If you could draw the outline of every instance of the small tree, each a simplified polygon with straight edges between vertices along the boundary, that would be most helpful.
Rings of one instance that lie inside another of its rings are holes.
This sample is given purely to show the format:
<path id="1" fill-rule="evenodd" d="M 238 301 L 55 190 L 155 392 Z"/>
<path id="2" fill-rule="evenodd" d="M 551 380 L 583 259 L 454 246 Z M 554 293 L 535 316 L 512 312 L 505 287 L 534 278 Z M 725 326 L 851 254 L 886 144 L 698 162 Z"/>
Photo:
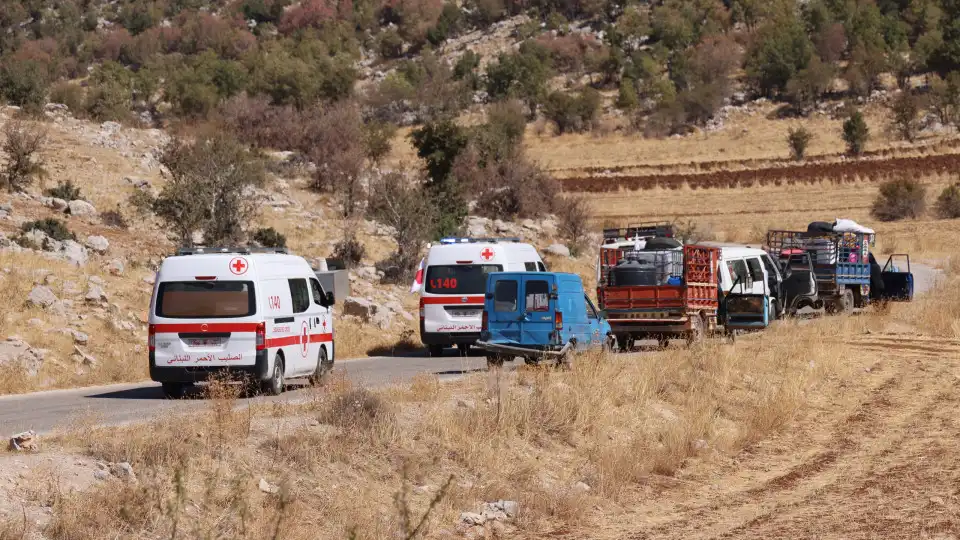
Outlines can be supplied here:
<path id="1" fill-rule="evenodd" d="M 313 185 L 316 190 L 333 192 L 340 202 L 342 215 L 351 218 L 360 207 L 364 197 L 362 177 L 366 170 L 365 160 L 369 150 L 365 145 L 365 135 L 358 107 L 354 103 L 345 103 L 334 104 L 320 113 L 309 116 L 303 126 L 304 134 L 300 144 L 300 150 L 307 155 L 317 167 Z M 376 148 L 377 153 L 383 148 Z"/>
<path id="2" fill-rule="evenodd" d="M 285 248 L 287 245 L 286 237 L 281 233 L 272 227 L 268 227 L 266 228 L 260 228 L 256 230 L 253 236 L 253 241 L 265 248 Z"/>
<path id="3" fill-rule="evenodd" d="M 847 119 L 843 124 L 843 138 L 847 145 L 848 153 L 855 156 L 861 155 L 869 138 L 869 129 L 863 116 L 859 110 L 853 110 Z"/>
<path id="4" fill-rule="evenodd" d="M 18 120 L 7 122 L 3 129 L 4 139 L 2 151 L 6 158 L 0 170 L 0 177 L 9 191 L 22 191 L 36 179 L 47 176 L 44 159 L 42 153 L 47 141 L 46 131 L 28 125 Z"/>
<path id="5" fill-rule="evenodd" d="M 436 236 L 444 236 L 456 233 L 460 228 L 467 212 L 467 208 L 459 182 L 451 172 L 459 154 L 466 148 L 469 141 L 467 133 L 460 127 L 449 120 L 428 123 L 411 134 L 411 138 L 420 158 L 424 160 L 428 179 L 425 186 L 431 200 L 435 201 L 437 212 L 436 219 L 431 221 L 436 225 Z"/>
<path id="6" fill-rule="evenodd" d="M 960 183 L 956 183 L 945 188 L 938 197 L 935 208 L 937 217 L 941 219 L 955 219 L 960 218 Z"/>
<path id="7" fill-rule="evenodd" d="M 587 200 L 581 196 L 570 196 L 559 201 L 557 212 L 559 220 L 559 232 L 567 241 L 572 254 L 576 256 L 584 246 L 589 229 L 590 210 Z"/>
<path id="8" fill-rule="evenodd" d="M 69 202 L 70 201 L 81 199 L 81 189 L 70 180 L 65 181 L 67 182 L 60 181 L 56 187 L 48 189 L 45 192 L 47 196 L 61 199 Z"/>
<path id="9" fill-rule="evenodd" d="M 625 111 L 634 111 L 639 105 L 639 98 L 635 83 L 633 79 L 624 77 L 621 81 L 619 88 L 617 103 L 617 107 Z"/>
<path id="10" fill-rule="evenodd" d="M 790 128 L 788 132 L 787 141 L 790 148 L 793 159 L 797 161 L 802 161 L 804 158 L 806 150 L 813 137 L 812 133 L 802 126 L 796 129 Z"/>
<path id="11" fill-rule="evenodd" d="M 167 168 L 167 182 L 154 204 L 154 210 L 170 227 L 184 245 L 192 245 L 194 232 L 203 231 L 203 241 L 210 244 L 242 243 L 245 236 L 245 227 L 254 216 L 259 206 L 258 199 L 249 193 L 249 189 L 261 186 L 264 180 L 264 171 L 261 163 L 235 140 L 223 135 L 217 135 L 190 142 L 174 138 L 160 153 L 158 161 Z"/>
<path id="12" fill-rule="evenodd" d="M 903 90 L 893 101 L 891 105 L 891 109 L 893 116 L 892 121 L 895 128 L 901 138 L 910 142 L 914 141 L 916 134 L 919 129 L 919 122 L 918 118 L 921 108 L 920 101 L 918 97 L 908 90 Z"/>
<path id="13" fill-rule="evenodd" d="M 384 176 L 375 182 L 372 191 L 378 195 L 371 199 L 369 209 L 371 217 L 384 224 L 393 228 L 397 251 L 379 265 L 385 274 L 385 279 L 394 282 L 403 282 L 410 278 L 416 270 L 422 248 L 433 232 L 435 227 L 436 210 L 431 203 L 429 194 L 425 190 L 422 182 L 416 180 L 412 181 L 400 173 L 391 173 Z"/>
<path id="14" fill-rule="evenodd" d="M 895 221 L 908 218 L 915 219 L 922 216 L 926 207 L 926 191 L 924 186 L 915 180 L 907 178 L 900 178 L 886 182 L 880 186 L 879 192 L 872 206 L 871 215 L 880 221 Z"/>
<path id="15" fill-rule="evenodd" d="M 352 268 L 358 266 L 366 254 L 365 246 L 358 239 L 356 233 L 356 223 L 348 223 L 344 230 L 344 236 L 340 241 L 335 244 L 333 254 L 334 258 L 341 260 L 347 268 Z"/>

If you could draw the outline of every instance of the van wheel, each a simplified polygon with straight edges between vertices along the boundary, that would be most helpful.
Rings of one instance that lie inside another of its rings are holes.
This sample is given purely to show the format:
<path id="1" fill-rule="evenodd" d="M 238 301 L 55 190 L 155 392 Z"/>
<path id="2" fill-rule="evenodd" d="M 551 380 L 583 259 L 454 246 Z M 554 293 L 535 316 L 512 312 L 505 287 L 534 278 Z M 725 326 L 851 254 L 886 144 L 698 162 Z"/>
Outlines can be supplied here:
<path id="1" fill-rule="evenodd" d="M 687 341 L 688 345 L 691 345 L 702 342 L 704 338 L 704 324 L 703 317 L 700 313 L 693 316 L 691 323 L 691 329 L 687 336 Z"/>
<path id="2" fill-rule="evenodd" d="M 273 371 L 269 379 L 261 383 L 262 389 L 264 393 L 275 396 L 279 395 L 283 392 L 285 383 L 284 378 L 284 369 L 283 360 L 279 352 L 275 357 Z"/>
<path id="3" fill-rule="evenodd" d="M 310 384 L 316 386 L 321 385 L 332 367 L 332 362 L 328 362 L 326 348 L 321 347 L 318 356 L 318 361 L 314 373 L 310 375 L 309 380 Z"/>
<path id="4" fill-rule="evenodd" d="M 162 382 L 162 388 L 165 398 L 170 399 L 180 399 L 184 396 L 186 385 L 182 383 L 174 382 Z"/>
<path id="5" fill-rule="evenodd" d="M 428 349 L 429 355 L 431 357 L 443 357 L 444 346 L 440 345 L 430 345 Z"/>
<path id="6" fill-rule="evenodd" d="M 620 352 L 620 348 L 618 338 L 614 335 L 611 334 L 606 337 L 602 348 L 604 352 L 609 353 L 615 353 Z"/>

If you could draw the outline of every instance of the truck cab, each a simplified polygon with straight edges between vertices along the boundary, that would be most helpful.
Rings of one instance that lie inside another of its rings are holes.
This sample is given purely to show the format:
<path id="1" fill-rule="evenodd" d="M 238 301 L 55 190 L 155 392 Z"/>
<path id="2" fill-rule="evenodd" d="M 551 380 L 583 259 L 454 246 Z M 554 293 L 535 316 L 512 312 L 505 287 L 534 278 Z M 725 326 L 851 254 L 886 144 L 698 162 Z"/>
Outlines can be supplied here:
<path id="1" fill-rule="evenodd" d="M 488 275 L 485 296 L 481 336 L 477 346 L 487 352 L 488 366 L 499 366 L 506 360 L 522 356 L 527 363 L 537 363 L 545 358 L 562 362 L 569 359 L 571 353 L 613 344 L 610 326 L 587 295 L 580 276 L 567 273 L 495 272 Z"/>

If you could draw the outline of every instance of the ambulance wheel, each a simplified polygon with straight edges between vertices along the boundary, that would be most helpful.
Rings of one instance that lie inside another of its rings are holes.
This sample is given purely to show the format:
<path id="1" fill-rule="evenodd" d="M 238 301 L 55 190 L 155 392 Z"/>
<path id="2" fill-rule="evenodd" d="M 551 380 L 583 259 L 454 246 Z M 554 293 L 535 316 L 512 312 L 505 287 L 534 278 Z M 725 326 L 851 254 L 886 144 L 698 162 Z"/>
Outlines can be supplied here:
<path id="1" fill-rule="evenodd" d="M 470 352 L 472 346 L 468 343 L 462 343 L 457 345 L 457 346 L 460 356 L 468 356 Z"/>
<path id="2" fill-rule="evenodd" d="M 269 379 L 261 383 L 263 393 L 276 396 L 281 394 L 283 392 L 285 383 L 284 378 L 284 367 L 283 360 L 280 354 L 278 353 L 275 358 L 273 371 Z"/>
<path id="3" fill-rule="evenodd" d="M 444 350 L 444 345 L 430 345 L 428 349 L 429 355 L 431 357 L 442 357 Z"/>
<path id="4" fill-rule="evenodd" d="M 165 398 L 170 399 L 180 399 L 184 396 L 186 387 L 185 383 L 173 382 L 162 382 L 162 388 Z"/>
<path id="5" fill-rule="evenodd" d="M 326 350 L 325 348 L 321 347 L 319 352 L 317 365 L 313 374 L 309 378 L 310 384 L 316 386 L 322 384 L 322 383 L 332 367 L 332 362 L 328 361 Z"/>

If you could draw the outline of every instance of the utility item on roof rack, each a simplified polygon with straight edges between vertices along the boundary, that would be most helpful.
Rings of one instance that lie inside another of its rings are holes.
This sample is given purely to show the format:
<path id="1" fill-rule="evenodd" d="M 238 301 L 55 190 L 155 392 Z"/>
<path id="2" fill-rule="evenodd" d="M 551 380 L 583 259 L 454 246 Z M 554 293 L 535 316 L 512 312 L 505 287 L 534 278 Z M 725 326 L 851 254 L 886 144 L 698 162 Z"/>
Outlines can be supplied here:
<path id="1" fill-rule="evenodd" d="M 267 254 L 271 253 L 280 254 L 289 254 L 288 248 L 271 248 L 249 247 L 230 247 L 208 246 L 195 246 L 193 247 L 185 247 L 178 249 L 176 255 L 181 256 L 185 255 L 208 254 L 239 254 L 243 255 L 256 254 Z"/>
<path id="2" fill-rule="evenodd" d="M 672 223 L 666 222 L 646 222 L 624 227 L 604 229 L 604 241 L 629 240 L 639 237 L 674 237 L 674 228 Z"/>
<path id="3" fill-rule="evenodd" d="M 648 251 L 657 250 L 671 250 L 680 248 L 682 245 L 679 241 L 673 238 L 665 237 L 656 237 L 647 240 L 643 248 L 643 249 Z"/>
<path id="4" fill-rule="evenodd" d="M 505 237 L 501 238 L 485 237 L 479 237 L 475 238 L 471 237 L 465 237 L 461 238 L 457 237 L 448 237 L 440 240 L 441 244 L 477 243 L 495 243 L 508 242 L 517 243 L 521 242 L 521 239 L 517 237 Z"/>

